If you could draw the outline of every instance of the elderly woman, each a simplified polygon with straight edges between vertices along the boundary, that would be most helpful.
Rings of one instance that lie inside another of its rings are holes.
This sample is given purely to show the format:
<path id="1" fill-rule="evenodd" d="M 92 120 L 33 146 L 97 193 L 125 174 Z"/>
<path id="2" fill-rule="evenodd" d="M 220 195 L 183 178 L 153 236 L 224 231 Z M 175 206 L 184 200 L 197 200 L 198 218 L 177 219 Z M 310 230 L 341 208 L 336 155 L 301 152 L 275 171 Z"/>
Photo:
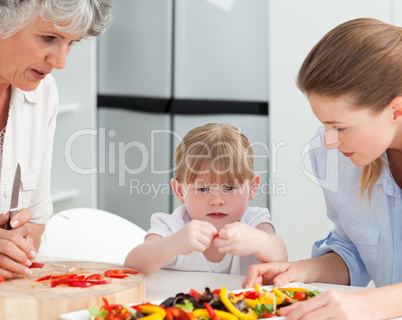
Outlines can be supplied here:
<path id="1" fill-rule="evenodd" d="M 58 96 L 55 82 L 50 74 L 53 69 L 62 69 L 65 65 L 67 56 L 73 45 L 83 39 L 97 36 L 106 29 L 110 21 L 111 0 L 6 0 L 0 2 L 0 276 L 11 278 L 20 275 L 30 275 L 29 267 L 35 258 L 46 223 L 52 212 L 52 202 L 50 196 L 50 176 L 53 140 L 58 104 Z M 19 163 L 21 172 L 18 209 L 18 213 L 10 219 L 10 208 L 15 172 Z"/>

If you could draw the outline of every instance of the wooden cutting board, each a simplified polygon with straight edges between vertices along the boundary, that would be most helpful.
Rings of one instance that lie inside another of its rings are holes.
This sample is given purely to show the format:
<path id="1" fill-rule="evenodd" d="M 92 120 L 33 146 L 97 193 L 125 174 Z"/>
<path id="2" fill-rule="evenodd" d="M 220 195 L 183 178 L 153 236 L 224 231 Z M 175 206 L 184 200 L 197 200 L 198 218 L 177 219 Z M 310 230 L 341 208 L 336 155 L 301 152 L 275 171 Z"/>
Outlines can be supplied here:
<path id="1" fill-rule="evenodd" d="M 117 279 L 113 278 L 111 284 L 101 285 L 97 285 L 86 288 L 70 287 L 66 285 L 60 285 L 51 289 L 50 280 L 37 283 L 36 279 L 51 274 L 51 275 L 66 274 L 72 268 L 77 268 L 72 273 L 90 275 L 88 274 L 99 273 L 103 275 L 106 270 L 115 269 L 128 269 L 118 265 L 103 263 L 76 261 L 49 261 L 44 263 L 44 267 L 32 269 L 32 275 L 28 277 L 20 277 L 0 283 L 0 319 L 13 320 L 29 319 L 30 320 L 59 320 L 60 314 L 88 308 L 93 305 L 103 306 L 102 297 L 105 297 L 111 303 L 117 303 L 121 304 L 145 301 L 145 279 L 144 275 L 140 273 L 121 279 Z"/>

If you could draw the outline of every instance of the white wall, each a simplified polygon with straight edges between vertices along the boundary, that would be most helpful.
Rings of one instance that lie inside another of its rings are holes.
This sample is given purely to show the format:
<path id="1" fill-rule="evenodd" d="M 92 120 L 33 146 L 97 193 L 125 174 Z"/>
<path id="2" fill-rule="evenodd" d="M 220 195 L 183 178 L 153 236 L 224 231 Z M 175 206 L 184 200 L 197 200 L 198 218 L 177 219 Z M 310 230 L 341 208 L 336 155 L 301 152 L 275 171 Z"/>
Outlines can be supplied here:
<path id="1" fill-rule="evenodd" d="M 319 124 L 311 111 L 307 100 L 298 90 L 295 84 L 297 73 L 306 55 L 324 34 L 337 25 L 347 20 L 362 17 L 373 17 L 390 23 L 392 6 L 390 0 L 339 0 L 335 1 L 323 0 L 269 0 L 269 89 L 270 94 L 269 98 L 270 112 L 269 123 L 271 142 L 275 144 L 285 143 L 271 159 L 271 179 L 277 184 L 283 184 L 286 188 L 285 195 L 272 194 L 270 200 L 270 208 L 278 234 L 284 239 L 289 251 L 289 260 L 296 260 L 310 257 L 311 247 L 314 241 L 324 238 L 332 227 L 332 223 L 326 218 L 324 201 L 321 188 L 308 179 L 303 172 L 303 166 L 309 167 L 309 158 L 302 159 L 303 149 L 316 132 Z"/>

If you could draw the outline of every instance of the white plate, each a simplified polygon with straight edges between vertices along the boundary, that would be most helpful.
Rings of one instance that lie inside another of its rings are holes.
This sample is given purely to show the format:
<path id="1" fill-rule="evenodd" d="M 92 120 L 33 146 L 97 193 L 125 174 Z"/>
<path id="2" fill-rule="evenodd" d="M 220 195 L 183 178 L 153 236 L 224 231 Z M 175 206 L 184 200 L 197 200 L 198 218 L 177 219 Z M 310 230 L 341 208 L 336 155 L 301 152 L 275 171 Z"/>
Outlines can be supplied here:
<path id="1" fill-rule="evenodd" d="M 61 314 L 59 319 L 64 320 L 88 320 L 90 316 L 90 314 L 88 310 L 82 310 L 78 311 Z M 307 284 L 296 282 L 295 283 L 291 283 L 283 287 L 302 288 L 303 288 L 310 291 L 317 290 L 324 291 L 318 288 Z M 270 291 L 275 287 L 273 286 L 262 286 L 260 290 L 265 289 L 269 291 Z M 234 290 L 232 292 L 236 293 L 241 292 L 252 290 L 254 289 L 252 288 L 248 289 L 244 289 Z M 274 319 L 278 320 L 285 319 L 285 317 L 278 317 Z M 155 304 L 159 304 L 163 301 L 159 301 L 157 302 L 152 302 Z M 135 303 L 131 304 L 135 306 Z"/>

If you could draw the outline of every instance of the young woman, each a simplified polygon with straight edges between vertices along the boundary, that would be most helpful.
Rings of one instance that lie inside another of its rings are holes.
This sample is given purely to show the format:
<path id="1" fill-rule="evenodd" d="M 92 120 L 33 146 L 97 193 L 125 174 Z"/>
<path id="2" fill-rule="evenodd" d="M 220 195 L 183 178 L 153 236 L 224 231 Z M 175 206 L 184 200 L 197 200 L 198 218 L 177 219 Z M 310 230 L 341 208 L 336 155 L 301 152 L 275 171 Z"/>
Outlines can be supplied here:
<path id="1" fill-rule="evenodd" d="M 67 55 L 75 43 L 83 39 L 99 35 L 108 25 L 110 21 L 111 0 L 24 0 L 9 0 L 0 2 L 0 276 L 11 278 L 19 274 L 30 275 L 29 267 L 36 255 L 45 225 L 53 210 L 50 195 L 50 176 L 53 140 L 58 104 L 56 84 L 50 74 L 53 69 L 62 69 L 65 65 Z M 15 172 L 19 163 L 21 170 L 21 185 L 18 208 L 19 212 L 10 220 L 11 230 L 5 230 L 10 217 L 9 213 Z"/>
<path id="2" fill-rule="evenodd" d="M 298 76 L 298 86 L 306 94 L 315 115 L 324 125 L 319 133 L 324 145 L 311 151 L 312 166 L 321 183 L 325 196 L 328 217 L 334 222 L 335 226 L 326 239 L 316 242 L 313 248 L 313 258 L 291 263 L 267 264 L 256 265 L 249 268 L 249 275 L 242 285 L 249 286 L 259 281 L 283 284 L 293 281 L 320 282 L 365 286 L 372 279 L 378 288 L 351 293 L 325 292 L 305 303 L 281 309 L 282 314 L 287 316 L 287 320 L 305 319 L 387 319 L 402 315 L 402 306 L 399 302 L 402 289 L 402 208 L 402 29 L 373 19 L 356 19 L 342 24 L 332 30 L 320 40 L 305 59 Z M 336 180 L 323 176 L 329 171 Z M 336 153 L 324 149 L 338 148 Z"/>
<path id="3" fill-rule="evenodd" d="M 172 214 L 156 213 L 151 216 L 151 227 L 146 236 L 145 242 L 132 250 L 126 258 L 125 265 L 138 270 L 148 276 L 162 267 L 179 270 L 198 271 L 246 275 L 248 266 L 254 263 L 270 261 L 287 261 L 287 252 L 283 242 L 275 233 L 267 208 L 248 207 L 248 201 L 254 199 L 259 183 L 259 176 L 254 174 L 254 159 L 252 149 L 247 139 L 237 128 L 224 124 L 208 124 L 192 130 L 185 136 L 177 148 L 174 159 L 175 163 L 175 178 L 170 182 L 178 201 L 184 204 L 175 210 Z"/>

